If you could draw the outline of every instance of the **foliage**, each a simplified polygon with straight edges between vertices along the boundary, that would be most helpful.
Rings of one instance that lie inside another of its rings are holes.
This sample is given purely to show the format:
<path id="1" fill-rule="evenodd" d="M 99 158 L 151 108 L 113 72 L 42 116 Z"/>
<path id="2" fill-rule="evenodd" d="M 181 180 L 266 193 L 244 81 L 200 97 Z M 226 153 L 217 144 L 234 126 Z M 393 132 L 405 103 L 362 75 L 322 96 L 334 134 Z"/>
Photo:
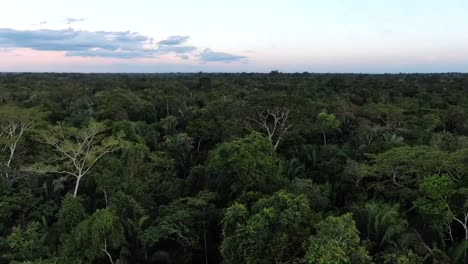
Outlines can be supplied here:
<path id="1" fill-rule="evenodd" d="M 366 249 L 360 243 L 359 232 L 356 227 L 351 214 L 347 213 L 339 217 L 330 216 L 321 222 L 317 224 L 317 234 L 313 235 L 310 239 L 305 258 L 306 258 L 307 263 L 338 263 L 371 263 L 371 258 L 368 254 Z"/>
<path id="2" fill-rule="evenodd" d="M 57 159 L 61 161 L 60 168 L 54 172 L 76 177 L 75 189 L 73 195 L 77 195 L 80 180 L 89 173 L 97 161 L 105 155 L 116 150 L 119 146 L 119 141 L 115 138 L 102 136 L 107 128 L 101 123 L 91 122 L 88 127 L 82 129 L 70 128 L 65 128 L 62 126 L 57 126 L 40 134 L 39 141 L 51 146 L 58 155 Z"/>
<path id="3" fill-rule="evenodd" d="M 284 191 L 280 191 L 263 198 L 254 203 L 250 208 L 242 204 L 236 203 L 227 209 L 226 213 L 222 221 L 223 225 L 222 230 L 223 241 L 221 245 L 221 253 L 226 263 L 267 263 L 289 261 L 296 259 L 303 253 L 303 243 L 310 233 L 313 225 L 317 218 L 311 211 L 308 201 L 304 195 L 297 196 Z"/>
<path id="4" fill-rule="evenodd" d="M 30 222 L 27 226 L 23 227 L 13 227 L 12 232 L 7 238 L 8 244 L 11 250 L 11 258 L 15 260 L 33 260 L 47 255 L 47 249 L 44 245 L 46 238 L 46 233 L 41 227 L 40 223 L 36 222 Z"/>
<path id="5" fill-rule="evenodd" d="M 270 141 L 258 133 L 254 132 L 244 138 L 230 142 L 223 143 L 212 152 L 207 163 L 207 169 L 210 176 L 210 180 L 214 190 L 221 193 L 224 197 L 230 200 L 247 191 L 256 190 L 263 192 L 270 192 L 278 189 L 285 180 L 284 176 L 281 175 L 281 164 L 275 153 Z"/>
<path id="6" fill-rule="evenodd" d="M 124 232 L 123 227 L 118 218 L 112 210 L 108 209 L 97 209 L 90 217 L 79 223 L 73 231 L 72 238 L 74 245 L 81 252 L 67 252 L 73 256 L 76 254 L 83 257 L 89 261 L 92 261 L 97 258 L 104 257 L 108 248 L 118 249 L 124 241 Z"/>
<path id="7" fill-rule="evenodd" d="M 270 74 L 252 73 L 136 74 L 57 74 L 10 73 L 0 74 L 0 263 L 71 264 L 121 263 L 347 263 L 468 263 L 468 135 L 468 74 L 345 74 L 281 73 L 273 70 Z"/>
<path id="8" fill-rule="evenodd" d="M 85 208 L 83 207 L 81 199 L 75 199 L 68 193 L 62 202 L 62 206 L 58 214 L 58 224 L 60 228 L 60 232 L 63 234 L 70 234 L 72 231 L 79 223 L 85 219 L 86 215 Z"/>

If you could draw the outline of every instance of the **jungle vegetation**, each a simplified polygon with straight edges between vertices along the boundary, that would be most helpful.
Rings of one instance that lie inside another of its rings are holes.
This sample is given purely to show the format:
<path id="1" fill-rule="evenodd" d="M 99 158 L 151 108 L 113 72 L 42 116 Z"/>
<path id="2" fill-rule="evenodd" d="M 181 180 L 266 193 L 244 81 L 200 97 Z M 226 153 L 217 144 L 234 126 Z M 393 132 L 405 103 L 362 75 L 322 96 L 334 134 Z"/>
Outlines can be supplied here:
<path id="1" fill-rule="evenodd" d="M 0 74 L 0 263 L 44 264 L 65 263 L 195 263 L 258 264 L 281 263 L 335 264 L 354 263 L 414 264 L 431 263 L 468 263 L 468 75 L 455 73 L 437 74 L 394 74 L 390 75 L 285 73 L 274 71 L 268 74 L 245 73 L 233 74 L 98 74 L 18 73 Z"/>

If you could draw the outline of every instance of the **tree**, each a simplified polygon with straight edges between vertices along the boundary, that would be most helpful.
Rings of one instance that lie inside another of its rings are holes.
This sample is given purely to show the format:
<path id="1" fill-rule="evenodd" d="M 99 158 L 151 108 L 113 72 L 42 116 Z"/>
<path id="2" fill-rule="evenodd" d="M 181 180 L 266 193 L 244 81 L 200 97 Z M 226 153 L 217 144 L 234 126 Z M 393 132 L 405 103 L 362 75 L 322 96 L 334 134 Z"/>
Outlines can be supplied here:
<path id="1" fill-rule="evenodd" d="M 212 140 L 215 135 L 215 134 L 214 130 L 219 129 L 217 125 L 214 121 L 214 120 L 210 118 L 210 119 L 197 118 L 192 120 L 191 121 L 188 125 L 187 129 L 190 135 L 197 139 L 197 152 L 199 152 L 201 147 L 202 142 L 208 140 Z"/>
<path id="2" fill-rule="evenodd" d="M 280 161 L 277 157 L 273 147 L 270 141 L 258 132 L 253 132 L 244 138 L 221 144 L 221 145 L 211 152 L 207 164 L 207 171 L 210 176 L 210 180 L 211 186 L 225 198 L 230 199 L 234 198 L 247 191 L 255 190 L 263 192 L 271 192 L 278 189 L 280 185 L 286 181 L 285 177 L 281 173 L 282 171 Z"/>
<path id="3" fill-rule="evenodd" d="M 23 227 L 14 227 L 11 234 L 7 237 L 8 244 L 11 250 L 12 258 L 17 261 L 26 260 L 33 260 L 42 257 L 46 256 L 48 250 L 46 246 L 44 245 L 46 241 L 46 233 L 38 222 L 32 222 L 27 225 Z"/>
<path id="4" fill-rule="evenodd" d="M 174 135 L 168 136 L 165 137 L 164 146 L 168 154 L 170 154 L 172 158 L 176 161 L 176 166 L 181 175 L 184 176 L 188 175 L 189 171 L 191 158 L 191 154 L 193 147 L 193 138 L 189 137 L 186 133 L 179 133 Z"/>
<path id="5" fill-rule="evenodd" d="M 362 227 L 362 235 L 366 237 L 372 243 L 371 246 L 375 246 L 374 250 L 393 247 L 398 244 L 398 240 L 408 230 L 408 221 L 399 213 L 399 204 L 388 204 L 378 201 L 371 201 L 365 204 L 364 208 L 357 208 L 356 213 L 357 221 Z"/>
<path id="6" fill-rule="evenodd" d="M 9 171 L 11 168 L 12 162 L 16 152 L 18 144 L 29 131 L 34 128 L 37 122 L 38 116 L 36 113 L 37 109 L 26 109 L 13 105 L 5 105 L 0 108 L 0 145 L 4 145 L 4 150 L 7 154 L 7 158 L 5 165 Z M 8 172 L 5 174 L 5 178 L 11 182 L 16 179 L 12 178 Z"/>
<path id="7" fill-rule="evenodd" d="M 160 207 L 159 217 L 147 229 L 143 231 L 142 239 L 146 246 L 163 245 L 174 241 L 182 250 L 174 250 L 175 259 L 179 262 L 190 262 L 193 250 L 202 250 L 206 264 L 208 260 L 207 236 L 211 222 L 217 218 L 217 211 L 214 202 L 216 197 L 216 193 L 202 191 L 194 197 L 179 198 L 168 205 Z"/>
<path id="8" fill-rule="evenodd" d="M 251 120 L 265 132 L 268 139 L 273 145 L 275 150 L 288 132 L 290 128 L 290 124 L 288 123 L 288 119 L 290 111 L 286 108 L 278 107 L 271 108 L 262 108 L 257 111 L 257 117 Z"/>
<path id="9" fill-rule="evenodd" d="M 402 125 L 403 125 L 405 109 L 395 104 L 375 103 L 370 103 L 363 108 L 363 112 L 368 115 L 370 119 L 383 125 L 383 126 L 387 132 L 393 132 L 401 130 Z"/>
<path id="10" fill-rule="evenodd" d="M 372 258 L 368 255 L 367 251 L 360 243 L 359 232 L 356 227 L 351 213 L 348 213 L 338 217 L 330 216 L 328 217 L 317 225 L 317 234 L 311 237 L 305 258 L 307 263 L 314 264 L 321 264 L 334 263 L 338 264 L 357 263 L 372 263 Z"/>
<path id="11" fill-rule="evenodd" d="M 118 218 L 112 210 L 108 209 L 97 209 L 90 217 L 79 223 L 73 231 L 73 241 L 74 245 L 79 252 L 68 252 L 68 254 L 77 254 L 84 257 L 89 261 L 92 261 L 100 257 L 107 257 L 111 264 L 118 263 L 114 261 L 111 250 L 119 248 L 125 240 L 124 231 L 123 227 Z"/>
<path id="12" fill-rule="evenodd" d="M 103 192 L 106 208 L 110 198 L 116 193 L 121 191 L 142 201 L 150 201 L 150 196 L 155 187 L 159 187 L 156 183 L 156 178 L 157 174 L 153 172 L 155 165 L 151 160 L 149 149 L 145 145 L 137 143 L 138 144 L 128 144 L 120 151 L 119 155 L 109 155 L 101 159 L 94 169 L 90 177 L 91 181 L 96 188 L 96 191 Z"/>
<path id="13" fill-rule="evenodd" d="M 423 264 L 424 262 L 423 258 L 420 257 L 414 253 L 410 250 L 409 250 L 401 252 L 390 254 L 386 254 L 385 257 L 384 264 Z"/>
<path id="14" fill-rule="evenodd" d="M 166 117 L 161 119 L 160 122 L 160 123 L 164 130 L 165 135 L 167 136 L 171 136 L 175 135 L 176 131 L 176 126 L 177 128 L 178 122 L 177 117 L 170 115 L 169 115 Z"/>
<path id="15" fill-rule="evenodd" d="M 339 128 L 340 126 L 340 122 L 333 113 L 329 114 L 324 108 L 317 116 L 317 121 L 323 136 L 323 142 L 326 147 L 327 143 L 326 133 L 333 131 Z"/>
<path id="16" fill-rule="evenodd" d="M 419 136 L 419 142 L 425 142 L 430 140 L 435 129 L 442 126 L 443 124 L 439 116 L 440 115 L 432 114 L 426 114 L 419 118 L 417 122 L 417 133 Z"/>
<path id="17" fill-rule="evenodd" d="M 70 234 L 78 224 L 86 218 L 86 213 L 82 203 L 81 199 L 76 199 L 68 193 L 62 201 L 62 206 L 58 213 L 58 223 L 61 234 L 64 235 Z"/>
<path id="18" fill-rule="evenodd" d="M 125 119 L 135 120 L 140 117 L 145 115 L 146 113 L 150 113 L 150 105 L 148 101 L 144 100 L 134 93 L 134 92 L 117 88 L 112 90 L 98 92 L 94 96 L 95 103 L 96 107 L 96 115 L 100 120 L 104 119 L 117 120 L 127 120 Z"/>
<path id="19" fill-rule="evenodd" d="M 306 196 L 312 209 L 319 211 L 325 210 L 330 203 L 330 193 L 331 185 L 327 184 L 322 185 L 316 184 L 310 179 L 306 179 L 294 178 L 288 186 L 288 190 L 292 193 L 298 195 L 302 195 Z"/>
<path id="20" fill-rule="evenodd" d="M 419 146 L 415 147 L 403 147 L 393 148 L 385 152 L 375 155 L 369 155 L 373 163 L 371 167 L 361 166 L 362 172 L 368 176 L 372 176 L 377 177 L 378 181 L 376 184 L 385 184 L 384 185 L 389 182 L 394 186 L 408 190 L 416 188 L 419 180 L 428 174 L 439 172 L 444 168 L 444 153 L 431 147 L 423 146 Z"/>
<path id="21" fill-rule="evenodd" d="M 102 123 L 90 122 L 89 126 L 81 129 L 71 128 L 67 128 L 62 125 L 54 127 L 47 131 L 41 131 L 39 137 L 39 141 L 52 146 L 59 157 L 61 170 L 56 170 L 53 172 L 69 175 L 75 177 L 76 181 L 73 196 L 76 197 L 81 179 L 88 174 L 98 160 L 119 148 L 119 142 L 117 138 L 105 136 L 106 128 Z"/>
<path id="22" fill-rule="evenodd" d="M 227 209 L 222 222 L 222 241 L 220 249 L 224 260 L 226 264 L 235 263 L 289 263 L 300 260 L 304 253 L 304 243 L 310 235 L 314 223 L 318 220 L 318 216 L 311 211 L 307 198 L 303 195 L 296 195 L 283 191 L 278 191 L 270 196 L 266 196 L 255 202 L 250 206 L 247 204 L 235 203 Z"/>
<path id="23" fill-rule="evenodd" d="M 448 229 L 449 236 L 453 243 L 454 240 L 451 224 L 453 221 L 459 225 L 464 231 L 464 235 L 462 244 L 464 245 L 464 253 L 465 257 L 468 249 L 468 192 L 467 188 L 461 188 L 457 189 L 454 180 L 447 174 L 434 175 L 426 176 L 419 184 L 420 197 L 414 202 L 414 205 L 427 221 L 437 230 L 441 231 L 444 229 Z M 450 201 L 455 199 L 459 200 L 459 208 L 456 208 Z"/>
<path id="24" fill-rule="evenodd" d="M 437 229 L 443 229 L 444 225 L 451 222 L 453 217 L 453 214 L 450 209 L 448 202 L 449 197 L 454 190 L 454 182 L 448 175 L 444 174 L 442 175 L 437 175 L 425 176 L 419 184 L 419 188 L 421 195 L 414 203 L 416 207 L 431 225 Z"/>
<path id="25" fill-rule="evenodd" d="M 200 89 L 200 74 L 61 74 L 0 73 L 0 234 L 0 264 L 127 263 L 253 263 L 257 264 L 358 263 L 374 262 L 387 264 L 468 263 L 467 227 L 468 223 L 468 74 L 455 73 L 433 74 L 390 74 L 384 75 L 292 73 L 259 74 L 253 73 L 205 74 L 211 81 L 211 89 Z M 33 127 L 22 127 L 21 122 L 31 122 Z M 342 216 L 352 212 L 352 218 Z"/>

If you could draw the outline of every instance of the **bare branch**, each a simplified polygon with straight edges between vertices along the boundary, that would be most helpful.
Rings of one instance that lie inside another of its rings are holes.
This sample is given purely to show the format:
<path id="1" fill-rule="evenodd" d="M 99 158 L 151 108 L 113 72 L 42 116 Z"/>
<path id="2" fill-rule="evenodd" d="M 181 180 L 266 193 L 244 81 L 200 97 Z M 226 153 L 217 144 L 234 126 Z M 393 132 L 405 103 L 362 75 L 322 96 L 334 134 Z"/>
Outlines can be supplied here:
<path id="1" fill-rule="evenodd" d="M 0 135 L 6 138 L 6 141 L 3 151 L 8 152 L 8 157 L 6 165 L 10 169 L 18 144 L 23 137 L 26 132 L 30 130 L 36 125 L 35 120 L 27 120 L 25 121 L 8 121 L 4 124 L 0 125 L 1 132 Z M 10 182 L 14 180 L 9 177 L 8 173 L 5 174 L 6 179 L 10 181 Z"/>
<path id="2" fill-rule="evenodd" d="M 266 135 L 267 137 L 273 145 L 275 149 L 277 148 L 284 137 L 288 132 L 290 128 L 288 124 L 288 120 L 290 111 L 287 109 L 279 107 L 274 107 L 272 108 L 261 108 L 257 110 L 257 117 L 249 120 L 256 124 Z"/>

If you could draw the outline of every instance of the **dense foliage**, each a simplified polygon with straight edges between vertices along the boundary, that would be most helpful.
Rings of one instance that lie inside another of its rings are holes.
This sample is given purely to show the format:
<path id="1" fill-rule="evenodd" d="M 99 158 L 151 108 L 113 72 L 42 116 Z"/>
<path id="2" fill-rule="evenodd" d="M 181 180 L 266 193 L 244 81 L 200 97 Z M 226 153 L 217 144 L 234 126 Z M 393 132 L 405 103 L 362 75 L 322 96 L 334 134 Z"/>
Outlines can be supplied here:
<path id="1" fill-rule="evenodd" d="M 283 74 L 276 71 L 268 74 L 0 74 L 0 263 L 46 264 L 59 263 L 318 263 L 384 263 L 389 264 L 432 263 L 468 263 L 468 74 L 398 74 L 394 75 L 332 74 Z"/>

